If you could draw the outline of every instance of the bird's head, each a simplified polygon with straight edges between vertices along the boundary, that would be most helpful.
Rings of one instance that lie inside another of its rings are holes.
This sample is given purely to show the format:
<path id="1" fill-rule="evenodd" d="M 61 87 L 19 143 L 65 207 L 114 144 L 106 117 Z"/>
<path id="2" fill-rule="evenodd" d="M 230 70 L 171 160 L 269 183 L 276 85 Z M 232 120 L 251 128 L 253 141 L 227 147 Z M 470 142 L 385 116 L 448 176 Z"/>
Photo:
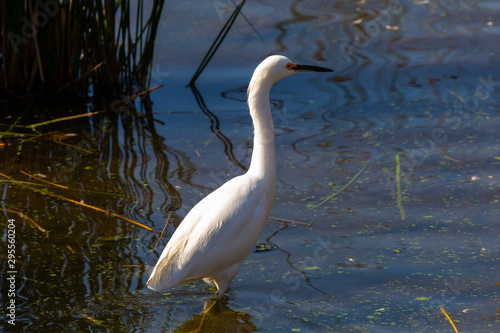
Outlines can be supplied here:
<path id="1" fill-rule="evenodd" d="M 278 55 L 274 55 L 267 58 L 257 67 L 256 72 L 265 73 L 265 75 L 271 79 L 276 82 L 286 77 L 297 73 L 304 72 L 333 72 L 333 70 L 326 68 L 317 66 L 307 65 L 298 64 L 293 62 L 288 58 L 284 56 Z"/>
<path id="2" fill-rule="evenodd" d="M 285 56 L 277 55 L 273 55 L 268 57 L 258 65 L 254 72 L 252 79 L 249 86 L 248 94 L 258 86 L 261 87 L 268 85 L 270 89 L 271 85 L 284 78 L 291 75 L 302 72 L 333 72 L 332 69 L 317 66 L 297 64 L 293 62 Z"/>

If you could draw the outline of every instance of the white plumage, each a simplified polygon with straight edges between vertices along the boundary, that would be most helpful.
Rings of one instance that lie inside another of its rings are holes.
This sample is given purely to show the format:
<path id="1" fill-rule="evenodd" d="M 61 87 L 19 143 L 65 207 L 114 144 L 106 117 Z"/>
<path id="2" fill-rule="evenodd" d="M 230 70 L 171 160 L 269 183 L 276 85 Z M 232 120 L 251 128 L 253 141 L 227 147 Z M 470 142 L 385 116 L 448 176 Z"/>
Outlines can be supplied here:
<path id="1" fill-rule="evenodd" d="M 161 255 L 147 283 L 148 287 L 155 290 L 162 290 L 200 279 L 217 287 L 219 300 L 223 297 L 246 257 L 252 250 L 268 218 L 274 201 L 276 186 L 276 169 L 274 135 L 274 127 L 272 119 L 269 98 L 270 89 L 274 83 L 285 77 L 303 71 L 329 72 L 333 70 L 315 66 L 297 65 L 285 57 L 276 55 L 267 58 L 258 66 L 254 72 L 248 88 L 248 103 L 254 127 L 254 144 L 250 168 L 245 174 L 231 179 L 199 202 L 186 216 L 174 233 Z"/>

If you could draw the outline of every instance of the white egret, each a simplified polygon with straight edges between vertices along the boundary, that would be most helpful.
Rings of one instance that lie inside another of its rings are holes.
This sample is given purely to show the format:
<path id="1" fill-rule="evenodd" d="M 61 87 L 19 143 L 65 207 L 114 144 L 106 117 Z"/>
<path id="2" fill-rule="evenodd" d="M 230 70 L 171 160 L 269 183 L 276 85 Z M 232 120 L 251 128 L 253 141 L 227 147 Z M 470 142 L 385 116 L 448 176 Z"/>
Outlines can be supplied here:
<path id="1" fill-rule="evenodd" d="M 244 260 L 252 250 L 269 216 L 275 198 L 276 182 L 276 167 L 274 133 L 269 96 L 272 85 L 281 79 L 296 73 L 307 71 L 320 72 L 333 72 L 329 68 L 296 64 L 284 56 L 275 55 L 267 58 L 255 69 L 248 88 L 248 103 L 254 127 L 254 143 L 250 166 L 246 173 L 230 180 L 195 205 L 176 230 L 163 251 L 147 283 L 149 288 L 155 290 L 163 290 L 179 285 L 202 279 L 207 283 L 217 288 L 217 299 L 222 298 L 239 270 Z"/>

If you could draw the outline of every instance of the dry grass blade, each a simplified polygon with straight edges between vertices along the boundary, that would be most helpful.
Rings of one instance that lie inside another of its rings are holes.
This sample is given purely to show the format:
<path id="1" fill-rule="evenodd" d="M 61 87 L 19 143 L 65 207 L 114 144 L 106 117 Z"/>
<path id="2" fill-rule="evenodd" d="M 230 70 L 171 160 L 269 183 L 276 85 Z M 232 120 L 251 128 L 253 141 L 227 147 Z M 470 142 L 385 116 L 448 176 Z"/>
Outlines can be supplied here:
<path id="1" fill-rule="evenodd" d="M 9 126 L 9 127 L 6 132 L 1 132 L 0 135 L 0 140 L 3 136 L 8 135 L 12 135 L 10 131 L 15 127 L 23 127 L 25 126 L 17 125 L 17 123 L 21 120 L 22 116 L 26 110 L 26 108 L 18 117 L 14 123 L 10 125 L 6 125 Z M 18 137 L 19 136 L 24 136 L 29 134 L 16 133 Z M 32 133 L 31 135 L 33 135 Z"/>
<path id="2" fill-rule="evenodd" d="M 66 201 L 85 207 L 108 214 L 110 216 L 116 217 L 141 227 L 151 232 L 156 233 L 156 231 L 149 227 L 136 221 L 132 220 L 128 218 L 115 213 L 109 212 L 109 210 L 106 210 L 71 199 L 39 189 L 37 189 L 31 186 L 19 183 L 18 181 L 4 174 L 0 173 L 0 175 L 10 180 L 15 184 L 29 189 L 33 191 Z"/>
<path id="3" fill-rule="evenodd" d="M 171 212 L 169 212 L 169 214 L 165 223 L 165 225 L 160 234 L 156 242 L 155 241 L 154 249 L 156 249 L 157 245 L 157 244 L 162 237 L 165 229 L 166 229 L 167 226 L 171 215 Z"/>
<path id="4" fill-rule="evenodd" d="M 405 212 L 403 207 L 403 203 L 401 190 L 400 169 L 400 163 L 399 154 L 395 154 L 396 164 L 396 177 L 397 195 L 397 199 L 398 207 L 400 211 L 402 219 L 403 221 L 405 218 Z"/>
<path id="5" fill-rule="evenodd" d="M 207 147 L 214 137 L 218 136 L 216 135 L 220 132 L 219 128 L 216 132 L 214 132 L 207 142 L 205 144 L 203 148 L 204 150 Z"/>
<path id="6" fill-rule="evenodd" d="M 445 308 L 439 307 L 440 309 L 444 314 L 448 320 L 450 322 L 456 333 L 459 333 L 457 328 L 456 326 L 451 318 L 444 309 Z"/>
<path id="7" fill-rule="evenodd" d="M 78 81 L 82 81 L 88 77 L 91 73 L 95 71 L 99 68 L 105 63 L 103 62 L 102 62 L 98 64 L 86 73 L 79 77 L 75 80 L 66 84 L 58 89 L 57 89 L 56 93 L 60 92 L 66 89 L 71 85 L 80 82 Z"/>
<path id="8" fill-rule="evenodd" d="M 20 172 L 30 177 L 38 180 L 45 183 L 62 188 L 67 189 L 69 188 L 66 186 L 61 185 L 50 182 L 35 176 L 21 170 Z"/>
<path id="9" fill-rule="evenodd" d="M 453 91 L 449 90 L 447 90 L 450 94 L 456 97 L 460 102 L 464 103 L 465 101 L 465 99 Z"/>
<path id="10" fill-rule="evenodd" d="M 54 142 L 58 144 L 70 147 L 76 150 L 79 150 L 87 153 L 88 154 L 92 154 L 96 155 L 99 153 L 86 149 L 82 148 L 81 145 L 74 145 L 63 142 L 60 140 L 62 139 L 69 136 L 76 136 L 76 134 L 64 134 L 58 131 L 51 131 L 53 132 L 49 132 L 40 134 L 28 134 L 25 136 L 30 136 L 30 138 L 22 140 L 22 143 L 24 143 L 36 140 L 40 138 L 48 137 L 52 137 L 50 139 Z M 103 111 L 98 111 L 101 112 Z"/>
<path id="11" fill-rule="evenodd" d="M 73 145 L 63 142 L 59 140 L 52 140 L 55 142 L 61 145 L 67 146 L 72 148 L 78 150 L 85 152 L 88 154 L 91 154 L 98 155 L 98 153 L 93 151 L 91 151 L 87 149 L 85 149 L 79 146 Z"/>
<path id="12" fill-rule="evenodd" d="M 4 132 L 0 132 L 0 138 L 2 138 L 4 136 L 16 136 L 20 137 L 29 136 L 39 136 L 36 134 L 26 133 L 22 133 Z"/>
<path id="13" fill-rule="evenodd" d="M 21 218 L 25 220 L 37 228 L 42 232 L 45 233 L 46 237 L 50 236 L 49 235 L 49 232 L 38 224 L 31 218 L 23 213 L 19 211 L 8 209 L 4 208 L 3 210 L 6 212 L 16 214 Z"/>
<path id="14" fill-rule="evenodd" d="M 103 110 L 99 111 L 98 111 L 87 113 L 76 115 L 59 118 L 39 123 L 32 124 L 27 126 L 27 127 L 31 128 L 35 128 L 41 126 L 51 124 L 57 122 L 72 120 L 84 117 L 87 117 L 95 115 L 104 112 Z"/>
<path id="15" fill-rule="evenodd" d="M 335 192 L 329 196 L 319 203 L 317 204 L 308 205 L 308 210 L 311 210 L 316 208 L 325 203 L 331 199 L 335 196 L 340 193 L 351 184 L 354 180 L 358 178 L 359 176 L 363 171 L 367 165 L 368 163 L 368 161 L 367 161 L 356 175 L 350 179 L 348 183 L 339 190 L 336 192 Z"/>
<path id="16" fill-rule="evenodd" d="M 102 322 L 87 315 L 83 313 L 79 313 L 81 316 L 91 321 L 96 324 L 101 325 L 102 325 Z"/>
<path id="17" fill-rule="evenodd" d="M 165 85 L 161 84 L 154 87 L 141 92 L 136 94 L 129 97 L 124 100 L 123 99 L 123 103 L 128 102 L 130 100 L 135 99 L 135 98 L 148 93 L 155 90 L 160 88 L 164 86 Z"/>
<path id="18" fill-rule="evenodd" d="M 448 159 L 454 162 L 459 163 L 460 163 L 460 161 L 456 159 L 450 157 L 446 155 L 443 155 L 443 158 Z"/>
<path id="19" fill-rule="evenodd" d="M 296 224 L 306 225 L 308 226 L 313 225 L 310 223 L 300 222 L 292 220 L 291 220 L 280 218 L 271 217 L 270 215 L 269 219 L 273 219 L 273 220 L 286 222 Z"/>

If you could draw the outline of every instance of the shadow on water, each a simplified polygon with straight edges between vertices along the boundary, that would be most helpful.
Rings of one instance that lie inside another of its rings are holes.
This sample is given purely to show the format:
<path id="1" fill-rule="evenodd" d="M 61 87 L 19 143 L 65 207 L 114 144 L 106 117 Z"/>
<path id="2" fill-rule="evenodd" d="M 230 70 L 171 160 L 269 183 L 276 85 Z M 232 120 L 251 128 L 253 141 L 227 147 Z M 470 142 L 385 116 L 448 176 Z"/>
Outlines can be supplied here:
<path id="1" fill-rule="evenodd" d="M 3 219 L 14 219 L 16 242 L 17 324 L 28 330 L 53 329 L 58 330 L 64 327 L 83 328 L 90 322 L 113 327 L 121 316 L 140 317 L 145 307 L 136 304 L 130 299 L 135 291 L 144 288 L 145 268 L 140 253 L 147 243 L 149 248 L 156 240 L 156 235 L 128 222 L 95 210 L 55 198 L 59 196 L 115 213 L 160 230 L 164 226 L 156 224 L 181 206 L 181 198 L 176 188 L 168 180 L 174 175 L 189 184 L 194 167 L 189 158 L 181 152 L 168 146 L 157 132 L 150 101 L 144 100 L 140 111 L 133 102 L 114 103 L 120 107 L 93 116 L 37 127 L 35 136 L 29 136 L 34 132 L 18 126 L 16 132 L 24 132 L 28 135 L 4 139 L 5 147 L 0 150 L 3 172 L 19 182 L 15 183 L 2 177 L 2 208 L 7 209 Z M 2 260 L 2 286 L 7 284 L 8 260 Z M 70 106 L 77 115 L 86 112 L 85 105 L 77 109 L 72 105 L 60 108 L 63 115 Z M 48 192 L 52 195 L 44 195 L 22 185 Z M 2 243 L 2 254 L 7 253 L 7 243 Z M 6 290 L 2 289 L 2 300 L 8 300 Z M 45 233 L 36 228 L 34 223 L 49 232 Z M 173 216 L 174 225 L 179 223 L 179 217 Z M 29 105 L 33 109 L 41 106 Z"/>
<path id="2" fill-rule="evenodd" d="M 217 116 L 212 112 L 209 109 L 206 105 L 201 94 L 194 84 L 189 86 L 195 97 L 197 103 L 201 111 L 207 116 L 210 121 L 210 129 L 214 136 L 215 136 L 223 143 L 224 147 L 224 152 L 229 160 L 236 166 L 246 172 L 248 168 L 241 164 L 236 158 L 233 151 L 233 145 L 226 135 L 223 134 L 220 129 L 220 122 Z"/>
<path id="3" fill-rule="evenodd" d="M 175 332 L 251 332 L 259 330 L 253 323 L 249 314 L 241 311 L 234 311 L 227 306 L 227 300 L 219 301 L 210 301 L 204 302 L 204 311 L 200 314 L 193 315 L 192 318 L 176 328 Z"/>

